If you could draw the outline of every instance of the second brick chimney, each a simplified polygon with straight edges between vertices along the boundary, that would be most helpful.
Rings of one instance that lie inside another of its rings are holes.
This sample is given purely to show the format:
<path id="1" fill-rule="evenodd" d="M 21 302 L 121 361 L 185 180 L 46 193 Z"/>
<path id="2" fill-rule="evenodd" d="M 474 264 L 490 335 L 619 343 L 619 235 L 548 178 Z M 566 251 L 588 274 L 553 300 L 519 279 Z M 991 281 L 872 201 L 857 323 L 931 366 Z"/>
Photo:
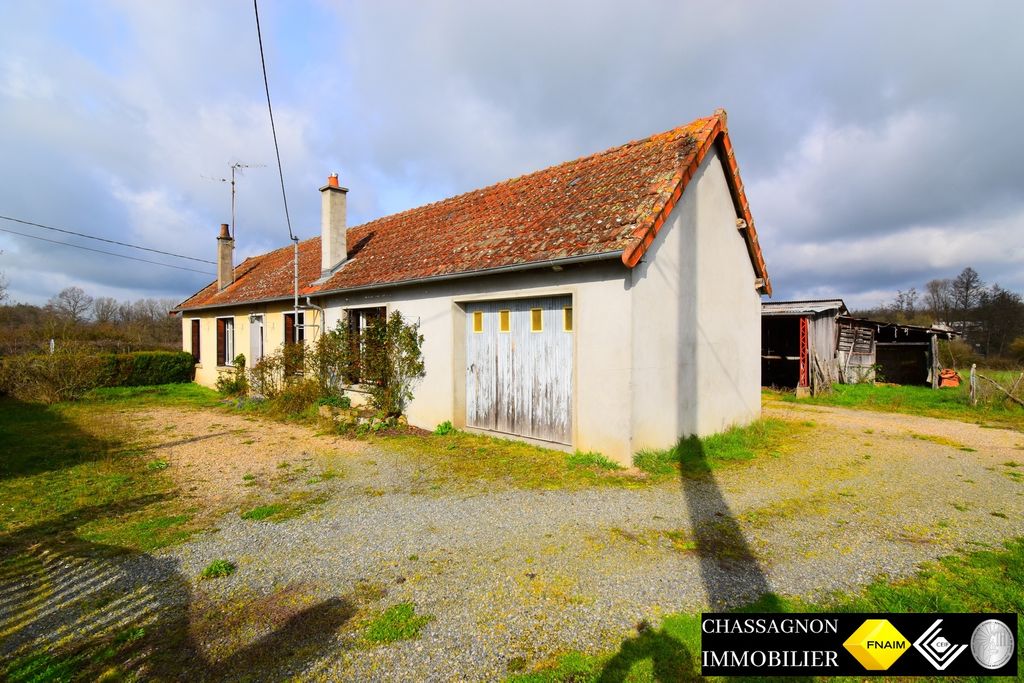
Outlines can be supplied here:
<path id="1" fill-rule="evenodd" d="M 228 224 L 220 224 L 220 232 L 217 239 L 218 246 L 217 263 L 217 272 L 218 290 L 223 290 L 234 282 L 233 257 L 234 240 L 230 233 Z"/>
<path id="2" fill-rule="evenodd" d="M 321 230 L 321 264 L 322 274 L 326 274 L 344 261 L 347 257 L 347 241 L 346 237 L 347 225 L 346 213 L 347 199 L 347 189 L 339 185 L 338 174 L 330 174 L 326 185 L 319 189 L 322 195 Z"/>

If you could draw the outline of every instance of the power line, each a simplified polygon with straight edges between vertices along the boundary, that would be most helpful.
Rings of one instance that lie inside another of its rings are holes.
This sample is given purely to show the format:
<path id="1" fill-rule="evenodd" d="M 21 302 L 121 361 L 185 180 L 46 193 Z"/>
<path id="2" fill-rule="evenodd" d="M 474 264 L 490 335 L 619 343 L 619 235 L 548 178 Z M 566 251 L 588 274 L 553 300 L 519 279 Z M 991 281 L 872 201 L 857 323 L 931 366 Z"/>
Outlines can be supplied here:
<path id="1" fill-rule="evenodd" d="M 0 232 L 3 232 L 55 244 L 62 245 L 125 259 L 187 271 L 199 273 L 206 275 L 215 275 L 212 273 L 175 265 L 163 263 L 103 250 L 96 249 L 75 244 L 41 237 L 11 230 L 0 227 Z"/>
<path id="2" fill-rule="evenodd" d="M 288 208 L 283 172 L 273 115 L 263 47 L 258 10 L 258 0 L 254 0 L 254 9 L 264 83 L 274 143 L 284 208 L 286 215 L 286 220 L 290 238 L 294 241 L 296 238 L 292 230 Z"/>
<path id="3" fill-rule="evenodd" d="M 108 239 L 66 229 L 46 225 L 12 217 L 0 215 L 0 219 L 68 234 L 99 241 L 174 257 L 184 259 L 215 265 L 216 262 L 174 253 Z M 62 242 L 56 242 L 60 244 L 69 244 Z"/>

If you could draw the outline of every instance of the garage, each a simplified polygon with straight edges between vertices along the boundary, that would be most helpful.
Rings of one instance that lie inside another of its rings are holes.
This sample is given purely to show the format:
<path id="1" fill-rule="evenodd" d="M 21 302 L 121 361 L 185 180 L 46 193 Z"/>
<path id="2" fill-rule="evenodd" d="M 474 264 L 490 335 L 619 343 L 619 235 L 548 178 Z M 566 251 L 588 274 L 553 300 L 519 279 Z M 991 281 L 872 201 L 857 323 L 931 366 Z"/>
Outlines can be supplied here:
<path id="1" fill-rule="evenodd" d="M 466 426 L 568 445 L 572 443 L 573 340 L 574 326 L 571 296 L 470 303 L 466 305 Z"/>

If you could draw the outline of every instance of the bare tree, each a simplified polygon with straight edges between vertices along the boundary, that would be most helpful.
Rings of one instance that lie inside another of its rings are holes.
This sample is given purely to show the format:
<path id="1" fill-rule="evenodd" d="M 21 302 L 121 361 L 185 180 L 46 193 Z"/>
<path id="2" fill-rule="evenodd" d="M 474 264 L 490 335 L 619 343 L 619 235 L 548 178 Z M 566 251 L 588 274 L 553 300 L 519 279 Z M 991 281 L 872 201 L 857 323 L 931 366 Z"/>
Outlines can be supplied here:
<path id="1" fill-rule="evenodd" d="M 118 306 L 117 300 L 111 297 L 97 297 L 93 304 L 93 319 L 98 323 L 110 323 L 115 321 L 117 316 Z"/>
<path id="2" fill-rule="evenodd" d="M 73 286 L 64 289 L 48 301 L 47 308 L 59 316 L 75 324 L 83 322 L 88 318 L 88 314 L 93 305 L 93 298 L 79 287 Z"/>
<path id="3" fill-rule="evenodd" d="M 934 321 L 948 324 L 952 322 L 952 282 L 948 279 L 935 279 L 928 282 L 926 286 L 925 303 Z"/>
<path id="4" fill-rule="evenodd" d="M 985 286 L 977 272 L 972 267 L 967 267 L 953 280 L 951 288 L 954 308 L 959 317 L 961 334 L 965 334 L 969 314 L 978 306 L 981 294 Z"/>

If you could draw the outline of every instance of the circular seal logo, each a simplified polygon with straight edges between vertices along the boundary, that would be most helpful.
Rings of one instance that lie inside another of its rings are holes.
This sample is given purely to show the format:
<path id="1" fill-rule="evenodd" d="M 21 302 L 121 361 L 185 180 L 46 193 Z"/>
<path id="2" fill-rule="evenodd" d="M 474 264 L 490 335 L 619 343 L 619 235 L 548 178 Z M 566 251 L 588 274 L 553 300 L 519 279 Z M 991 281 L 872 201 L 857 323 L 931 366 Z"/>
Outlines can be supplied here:
<path id="1" fill-rule="evenodd" d="M 978 664 L 988 669 L 998 669 L 1005 665 L 1010 659 L 1014 652 L 1014 637 L 1009 628 L 1001 621 L 994 619 L 989 619 L 984 621 L 975 628 L 970 641 L 972 655 Z"/>

